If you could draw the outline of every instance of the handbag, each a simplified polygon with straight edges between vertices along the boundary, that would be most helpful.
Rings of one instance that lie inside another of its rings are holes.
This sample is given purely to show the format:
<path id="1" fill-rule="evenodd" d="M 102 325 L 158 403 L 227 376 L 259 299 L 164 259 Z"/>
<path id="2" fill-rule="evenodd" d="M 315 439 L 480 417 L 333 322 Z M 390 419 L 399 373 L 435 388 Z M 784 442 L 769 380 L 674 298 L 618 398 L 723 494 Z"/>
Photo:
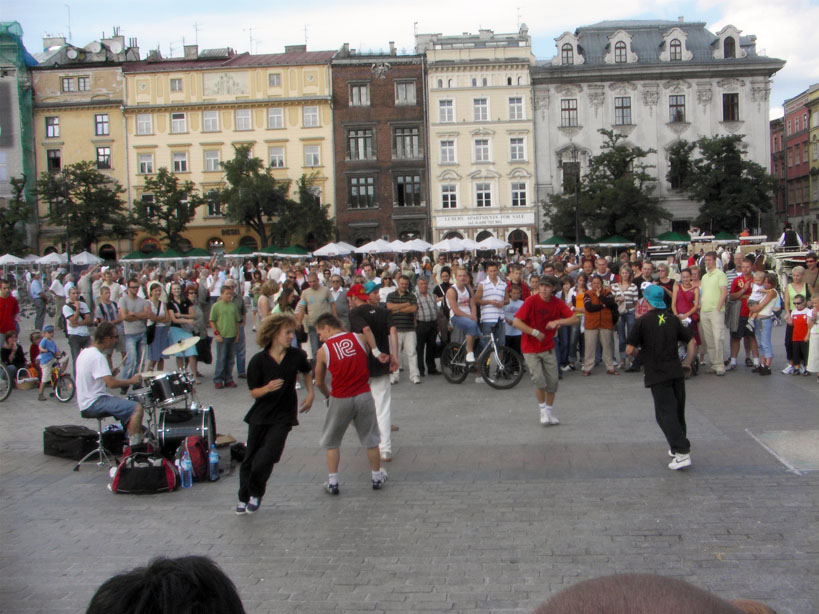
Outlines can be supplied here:
<path id="1" fill-rule="evenodd" d="M 308 335 L 304 328 L 302 324 L 295 329 L 295 335 L 296 339 L 299 344 L 304 343 L 308 340 Z"/>
<path id="2" fill-rule="evenodd" d="M 156 332 L 156 322 L 152 321 L 146 324 L 146 342 L 149 346 L 154 340 Z M 161 301 L 157 306 L 156 314 L 158 317 L 161 307 Z"/>
<path id="3" fill-rule="evenodd" d="M 205 334 L 204 333 L 196 344 L 197 359 L 201 363 L 208 364 L 208 365 L 212 363 L 212 352 L 211 348 L 212 338 Z"/>

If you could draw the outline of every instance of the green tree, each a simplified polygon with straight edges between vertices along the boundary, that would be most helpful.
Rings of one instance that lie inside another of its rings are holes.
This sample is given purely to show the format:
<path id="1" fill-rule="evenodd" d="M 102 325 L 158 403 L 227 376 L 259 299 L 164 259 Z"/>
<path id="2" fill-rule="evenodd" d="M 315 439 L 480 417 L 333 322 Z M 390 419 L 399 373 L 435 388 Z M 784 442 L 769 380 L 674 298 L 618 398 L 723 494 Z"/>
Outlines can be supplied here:
<path id="1" fill-rule="evenodd" d="M 196 209 L 205 202 L 201 195 L 197 194 L 195 184 L 190 181 L 179 182 L 179 178 L 164 167 L 160 167 L 155 176 L 146 178 L 144 191 L 153 195 L 153 201 L 149 202 L 139 199 L 133 201 L 133 224 L 160 240 L 166 242 L 168 247 L 178 250 L 183 240 L 183 233 L 196 214 Z"/>
<path id="2" fill-rule="evenodd" d="M 228 220 L 248 227 L 259 236 L 260 247 L 269 245 L 271 236 L 269 230 L 274 220 L 279 218 L 287 208 L 288 201 L 289 181 L 278 181 L 260 158 L 249 157 L 250 145 L 234 146 L 234 158 L 221 164 L 225 171 L 225 177 L 228 185 L 218 193 L 218 201 L 226 206 L 225 215 Z"/>
<path id="3" fill-rule="evenodd" d="M 669 170 L 666 177 L 670 184 L 672 189 L 679 189 L 683 188 L 687 185 L 693 170 L 692 154 L 697 145 L 684 140 L 679 140 L 669 148 Z"/>
<path id="4" fill-rule="evenodd" d="M 695 143 L 699 155 L 690 162 L 691 171 L 686 174 L 682 188 L 691 199 L 701 202 L 696 225 L 715 233 L 721 231 L 736 233 L 746 226 L 753 225 L 760 215 L 771 209 L 771 196 L 776 186 L 775 179 L 760 165 L 745 158 L 747 150 L 742 134 L 700 138 Z"/>
<path id="5" fill-rule="evenodd" d="M 55 173 L 43 172 L 37 183 L 38 196 L 48 204 L 48 213 L 44 218 L 55 228 L 60 230 L 65 243 L 87 250 L 102 238 L 125 238 L 133 235 L 129 217 L 124 210 L 124 202 L 121 196 L 124 190 L 116 180 L 99 172 L 93 162 L 85 161 L 65 166 L 61 171 Z"/>
<path id="6" fill-rule="evenodd" d="M 13 195 L 6 207 L 0 209 L 0 242 L 4 253 L 10 253 L 21 256 L 26 254 L 30 249 L 25 239 L 24 226 L 31 218 L 31 206 L 26 202 L 24 194 L 27 182 L 25 176 L 18 178 L 11 177 L 10 182 L 12 186 Z"/>
<path id="7" fill-rule="evenodd" d="M 298 200 L 287 199 L 286 207 L 273 227 L 274 243 L 278 246 L 286 247 L 292 244 L 306 244 L 308 235 L 312 234 L 317 244 L 322 245 L 332 240 L 334 233 L 334 220 L 328 217 L 329 205 L 320 204 L 319 199 L 311 189 L 315 182 L 316 174 L 308 176 L 303 175 L 296 181 L 296 193 Z"/>

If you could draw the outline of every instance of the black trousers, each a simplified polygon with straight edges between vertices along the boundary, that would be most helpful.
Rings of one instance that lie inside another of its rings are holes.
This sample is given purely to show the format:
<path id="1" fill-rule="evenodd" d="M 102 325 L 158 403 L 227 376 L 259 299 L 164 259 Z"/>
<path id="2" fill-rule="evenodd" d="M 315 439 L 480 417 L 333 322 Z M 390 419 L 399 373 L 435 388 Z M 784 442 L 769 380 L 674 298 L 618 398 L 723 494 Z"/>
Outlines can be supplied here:
<path id="1" fill-rule="evenodd" d="M 427 372 L 436 370 L 435 359 L 435 352 L 437 332 L 437 321 L 426 322 L 424 321 L 419 321 L 416 328 L 417 350 L 417 362 L 420 373 L 423 374 Z"/>
<path id="2" fill-rule="evenodd" d="M 793 348 L 792 344 L 793 330 L 793 325 L 789 324 L 790 325 L 786 325 L 785 336 L 786 359 L 790 362 L 794 361 L 793 360 Z"/>
<path id="3" fill-rule="evenodd" d="M 240 467 L 238 499 L 246 503 L 250 497 L 262 498 L 266 490 L 266 484 L 272 472 L 275 463 L 279 462 L 282 455 L 287 437 L 292 428 L 289 424 L 275 423 L 277 424 L 249 425 L 246 455 Z"/>
<path id="4" fill-rule="evenodd" d="M 659 383 L 650 387 L 654 400 L 656 421 L 663 432 L 673 453 L 686 454 L 690 452 L 690 443 L 687 437 L 687 431 L 685 419 L 685 386 L 683 377 Z"/>

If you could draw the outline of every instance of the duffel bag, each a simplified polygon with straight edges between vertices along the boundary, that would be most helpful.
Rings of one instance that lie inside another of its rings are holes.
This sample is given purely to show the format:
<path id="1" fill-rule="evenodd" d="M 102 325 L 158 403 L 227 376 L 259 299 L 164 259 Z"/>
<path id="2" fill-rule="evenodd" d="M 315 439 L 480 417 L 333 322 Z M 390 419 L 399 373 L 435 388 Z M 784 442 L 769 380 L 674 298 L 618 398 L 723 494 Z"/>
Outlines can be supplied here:
<path id="1" fill-rule="evenodd" d="M 45 428 L 43 434 L 43 450 L 44 454 L 78 461 L 96 448 L 98 435 L 96 431 L 84 426 L 76 425 L 54 425 Z"/>
<path id="2" fill-rule="evenodd" d="M 125 457 L 116 468 L 110 488 L 114 493 L 123 494 L 150 494 L 171 492 L 176 489 L 179 482 L 174 466 L 165 458 L 156 454 L 137 452 Z"/>

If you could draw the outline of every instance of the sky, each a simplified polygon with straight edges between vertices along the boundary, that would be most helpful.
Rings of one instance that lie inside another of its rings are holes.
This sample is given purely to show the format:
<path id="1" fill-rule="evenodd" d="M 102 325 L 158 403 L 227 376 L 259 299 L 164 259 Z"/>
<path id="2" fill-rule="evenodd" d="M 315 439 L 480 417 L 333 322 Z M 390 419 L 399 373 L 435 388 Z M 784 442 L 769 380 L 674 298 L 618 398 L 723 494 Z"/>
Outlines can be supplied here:
<path id="1" fill-rule="evenodd" d="M 479 0 L 280 0 L 265 2 L 210 0 L 141 0 L 137 2 L 17 0 L 0 0 L 0 21 L 19 20 L 24 30 L 24 42 L 30 53 L 41 51 L 43 34 L 69 36 L 72 43 L 80 47 L 111 33 L 116 25 L 127 39 L 137 37 L 143 58 L 148 49 L 159 48 L 164 57 L 182 55 L 182 45 L 197 43 L 200 48 L 233 47 L 237 52 L 280 53 L 286 44 L 308 44 L 308 50 L 334 50 L 346 42 L 353 48 L 365 51 L 386 50 L 392 40 L 400 52 L 413 52 L 415 32 L 455 34 L 486 28 L 499 32 L 516 32 L 520 23 L 528 25 L 535 57 L 548 60 L 555 54 L 555 38 L 582 25 L 613 19 L 647 19 L 704 21 L 712 33 L 731 23 L 745 35 L 757 35 L 757 53 L 786 60 L 786 67 L 775 76 L 770 101 L 772 118 L 782 116 L 781 104 L 819 80 L 819 38 L 814 31 L 819 21 L 819 0 L 704 0 L 681 2 L 662 0 L 585 0 L 579 3 L 536 0 L 510 0 L 506 2 Z"/>

